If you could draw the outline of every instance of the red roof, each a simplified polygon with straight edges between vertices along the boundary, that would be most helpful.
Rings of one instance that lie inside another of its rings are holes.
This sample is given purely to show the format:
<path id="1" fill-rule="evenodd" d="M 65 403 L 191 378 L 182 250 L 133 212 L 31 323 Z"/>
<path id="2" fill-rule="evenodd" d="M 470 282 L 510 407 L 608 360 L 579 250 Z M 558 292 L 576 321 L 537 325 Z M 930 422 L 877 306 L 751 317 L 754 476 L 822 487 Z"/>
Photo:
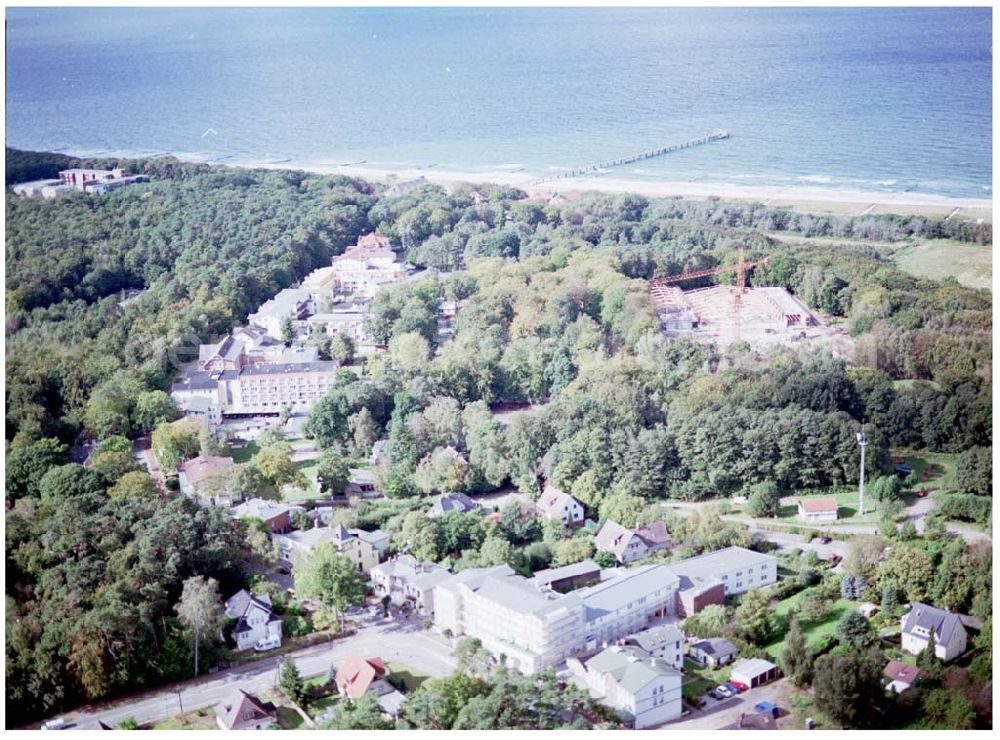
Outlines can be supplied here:
<path id="1" fill-rule="evenodd" d="M 886 666 L 883 671 L 884 675 L 892 681 L 899 681 L 906 684 L 911 685 L 915 682 L 921 673 L 920 669 L 915 666 L 892 660 Z"/>
<path id="2" fill-rule="evenodd" d="M 806 512 L 811 513 L 829 512 L 830 511 L 837 512 L 838 506 L 836 499 L 831 497 L 821 497 L 823 498 L 800 499 L 798 502 L 799 506 Z"/>
<path id="3" fill-rule="evenodd" d="M 364 696 L 373 683 L 386 675 L 386 667 L 381 658 L 363 659 L 352 651 L 338 670 L 335 679 L 338 692 L 352 699 L 358 699 Z"/>

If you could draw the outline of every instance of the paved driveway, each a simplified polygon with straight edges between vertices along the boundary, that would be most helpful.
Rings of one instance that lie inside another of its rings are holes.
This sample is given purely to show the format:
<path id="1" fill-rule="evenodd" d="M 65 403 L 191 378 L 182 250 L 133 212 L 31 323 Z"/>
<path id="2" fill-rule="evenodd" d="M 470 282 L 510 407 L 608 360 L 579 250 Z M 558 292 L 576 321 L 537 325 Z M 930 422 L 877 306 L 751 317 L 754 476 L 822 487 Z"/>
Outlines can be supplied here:
<path id="1" fill-rule="evenodd" d="M 448 647 L 424 634 L 419 623 L 404 625 L 392 622 L 362 626 L 354 636 L 273 658 L 268 658 L 212 675 L 144 693 L 110 704 L 87 706 L 61 715 L 69 722 L 79 726 L 91 726 L 100 720 L 114 727 L 129 716 L 141 724 L 159 721 L 180 713 L 181 703 L 185 712 L 216 706 L 238 689 L 260 693 L 277 685 L 277 667 L 285 657 L 292 656 L 303 678 L 326 674 L 331 665 L 338 665 L 353 651 L 364 657 L 380 657 L 387 661 L 402 662 L 435 676 L 448 676 L 457 665 Z"/>
<path id="2" fill-rule="evenodd" d="M 791 688 L 786 679 L 779 679 L 778 681 L 756 688 L 722 701 L 709 700 L 709 706 L 700 710 L 694 710 L 685 718 L 673 721 L 658 727 L 671 730 L 682 729 L 699 729 L 703 730 L 720 729 L 739 721 L 741 714 L 752 714 L 754 705 L 762 701 L 770 701 L 787 710 L 787 703 L 783 700 Z"/>

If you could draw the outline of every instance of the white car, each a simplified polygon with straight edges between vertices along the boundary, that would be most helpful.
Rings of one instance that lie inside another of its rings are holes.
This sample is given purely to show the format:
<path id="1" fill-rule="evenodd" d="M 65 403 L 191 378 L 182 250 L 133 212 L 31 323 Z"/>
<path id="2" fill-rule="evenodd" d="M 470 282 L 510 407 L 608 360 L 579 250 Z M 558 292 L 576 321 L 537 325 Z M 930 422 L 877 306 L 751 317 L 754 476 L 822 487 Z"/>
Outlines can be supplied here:
<path id="1" fill-rule="evenodd" d="M 256 642 L 253 649 L 257 652 L 261 652 L 280 647 L 281 643 L 281 639 L 280 636 L 271 636 L 273 637 L 264 638 Z"/>
<path id="2" fill-rule="evenodd" d="M 54 718 L 43 723 L 40 729 L 43 730 L 62 730 L 67 728 L 68 724 L 65 719 L 61 718 Z"/>

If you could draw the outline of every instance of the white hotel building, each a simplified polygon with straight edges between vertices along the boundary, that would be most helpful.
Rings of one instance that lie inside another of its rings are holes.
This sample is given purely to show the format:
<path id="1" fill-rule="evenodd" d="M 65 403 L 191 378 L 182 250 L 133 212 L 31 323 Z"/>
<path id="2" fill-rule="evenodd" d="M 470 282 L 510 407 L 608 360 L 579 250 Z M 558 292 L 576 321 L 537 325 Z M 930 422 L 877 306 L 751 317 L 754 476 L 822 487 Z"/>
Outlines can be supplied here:
<path id="1" fill-rule="evenodd" d="M 517 575 L 507 566 L 462 571 L 435 587 L 435 623 L 440 630 L 448 629 L 456 636 L 466 635 L 480 639 L 485 647 L 498 658 L 503 655 L 510 667 L 529 674 L 557 664 L 583 650 L 592 649 L 646 627 L 651 618 L 673 615 L 679 579 L 662 565 L 650 565 L 629 570 L 603 583 L 564 594 L 536 586 L 532 581 Z"/>

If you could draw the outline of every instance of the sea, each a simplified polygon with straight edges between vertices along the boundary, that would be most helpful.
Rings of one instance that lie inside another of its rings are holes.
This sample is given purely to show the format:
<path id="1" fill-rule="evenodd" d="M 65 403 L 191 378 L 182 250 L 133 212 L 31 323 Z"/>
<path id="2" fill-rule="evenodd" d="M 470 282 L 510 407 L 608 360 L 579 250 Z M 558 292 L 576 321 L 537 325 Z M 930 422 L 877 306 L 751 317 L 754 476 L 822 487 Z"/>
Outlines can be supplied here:
<path id="1" fill-rule="evenodd" d="M 436 8 L 6 8 L 6 146 L 91 155 L 171 155 L 198 161 L 297 167 L 351 165 L 379 170 L 414 169 L 492 174 L 519 173 L 544 178 L 727 130 L 731 138 L 614 168 L 605 174 L 618 180 L 713 183 L 926 193 L 968 198 L 992 198 L 992 10 L 988 8 Z"/>

